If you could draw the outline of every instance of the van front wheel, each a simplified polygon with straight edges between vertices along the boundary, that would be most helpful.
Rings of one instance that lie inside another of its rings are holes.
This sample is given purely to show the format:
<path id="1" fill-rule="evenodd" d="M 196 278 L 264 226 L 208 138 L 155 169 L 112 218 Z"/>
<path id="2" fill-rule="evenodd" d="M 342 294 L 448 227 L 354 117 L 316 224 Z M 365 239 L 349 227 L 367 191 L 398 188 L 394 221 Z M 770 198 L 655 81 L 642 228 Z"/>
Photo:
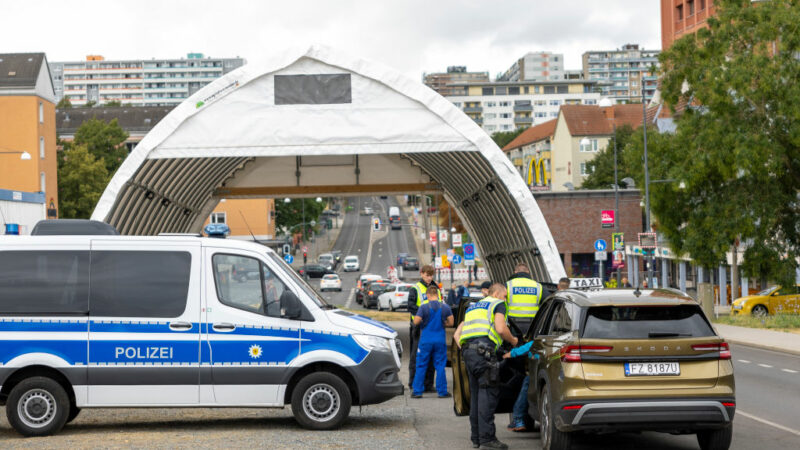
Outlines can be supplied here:
<path id="1" fill-rule="evenodd" d="M 51 435 L 57 433 L 66 423 L 70 410 L 70 402 L 67 393 L 59 383 L 47 377 L 32 377 L 22 381 L 11 390 L 7 402 L 6 409 L 8 421 L 15 430 L 26 437 Z"/>
<path id="2" fill-rule="evenodd" d="M 333 374 L 325 372 L 318 372 L 307 375 L 296 385 L 292 394 L 292 410 L 295 418 L 302 427 L 314 430 L 326 430 L 338 428 L 349 415 L 352 401 L 350 391 L 346 385 L 340 378 Z"/>

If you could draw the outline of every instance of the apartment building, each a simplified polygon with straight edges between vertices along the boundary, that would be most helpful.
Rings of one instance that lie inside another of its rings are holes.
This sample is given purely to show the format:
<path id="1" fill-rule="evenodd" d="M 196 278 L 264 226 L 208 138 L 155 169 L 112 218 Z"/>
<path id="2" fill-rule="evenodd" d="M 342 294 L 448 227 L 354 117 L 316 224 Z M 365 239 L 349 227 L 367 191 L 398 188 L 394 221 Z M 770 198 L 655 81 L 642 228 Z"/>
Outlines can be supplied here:
<path id="1" fill-rule="evenodd" d="M 555 54 L 551 52 L 543 51 L 545 52 L 529 52 L 515 62 L 507 71 L 497 78 L 498 81 L 553 81 L 565 79 L 564 59 L 563 54 Z"/>
<path id="2" fill-rule="evenodd" d="M 584 79 L 597 81 L 603 96 L 608 98 L 617 103 L 628 103 L 632 101 L 640 101 L 643 89 L 648 102 L 652 98 L 657 88 L 657 78 L 656 73 L 659 66 L 658 57 L 660 50 L 647 50 L 640 48 L 638 44 L 626 44 L 619 49 L 613 50 L 598 50 L 585 52 L 582 57 Z"/>
<path id="3" fill-rule="evenodd" d="M 489 134 L 500 131 L 509 131 L 539 124 L 558 117 L 560 106 L 565 105 L 596 105 L 601 96 L 597 89 L 597 82 L 590 80 L 562 80 L 558 81 L 534 82 L 493 82 L 465 83 L 460 85 L 466 91 L 466 95 L 452 96 L 446 97 L 479 124 Z"/>
<path id="4" fill-rule="evenodd" d="M 706 20 L 715 14 L 714 0 L 661 0 L 661 23 L 662 49 L 666 50 L 676 40 L 686 34 L 690 34 L 706 26 Z"/>
<path id="5" fill-rule="evenodd" d="M 150 106 L 175 106 L 215 79 L 245 64 L 245 60 L 241 58 L 214 58 L 206 57 L 201 53 L 189 53 L 186 58 L 175 59 L 125 60 L 107 60 L 101 55 L 88 55 L 85 61 L 55 62 L 51 64 L 51 73 L 57 102 L 67 95 L 74 106 L 81 106 L 91 102 L 99 104 L 115 101 L 124 104 Z"/>
<path id="6" fill-rule="evenodd" d="M 55 106 L 55 97 L 45 53 L 17 53 L 13 54 L 0 54 L 0 223 L 2 228 L 9 224 L 20 234 L 29 234 L 36 222 L 46 218 L 57 218 L 58 212 Z"/>
<path id="7" fill-rule="evenodd" d="M 427 73 L 423 74 L 423 83 L 443 96 L 466 95 L 466 91 L 464 87 L 463 83 L 474 82 L 490 82 L 489 72 L 468 72 L 466 66 L 448 66 L 446 72 L 442 73 Z M 454 83 L 458 83 L 458 86 L 453 86 Z"/>

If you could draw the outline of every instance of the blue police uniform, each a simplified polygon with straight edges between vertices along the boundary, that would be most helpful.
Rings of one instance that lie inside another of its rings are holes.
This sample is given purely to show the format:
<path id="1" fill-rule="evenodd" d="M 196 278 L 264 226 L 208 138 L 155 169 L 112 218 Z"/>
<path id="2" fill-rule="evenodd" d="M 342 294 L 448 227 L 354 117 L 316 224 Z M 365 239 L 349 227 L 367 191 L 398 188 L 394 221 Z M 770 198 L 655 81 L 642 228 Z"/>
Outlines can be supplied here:
<path id="1" fill-rule="evenodd" d="M 431 301 L 421 306 L 416 315 L 422 319 L 420 337 L 417 349 L 416 362 L 416 367 L 426 367 L 432 358 L 436 374 L 435 380 L 437 392 L 440 397 L 448 396 L 447 383 L 445 368 L 447 359 L 446 338 L 444 323 L 447 318 L 453 315 L 449 306 L 439 301 Z M 413 380 L 413 396 L 421 395 L 424 389 L 425 371 L 417 371 Z"/>

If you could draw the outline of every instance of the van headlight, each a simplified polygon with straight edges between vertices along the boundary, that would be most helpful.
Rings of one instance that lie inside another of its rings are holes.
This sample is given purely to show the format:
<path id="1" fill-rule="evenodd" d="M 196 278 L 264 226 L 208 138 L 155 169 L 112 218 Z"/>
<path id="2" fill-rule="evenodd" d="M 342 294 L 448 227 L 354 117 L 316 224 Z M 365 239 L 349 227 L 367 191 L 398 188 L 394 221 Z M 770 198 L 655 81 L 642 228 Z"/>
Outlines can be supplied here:
<path id="1" fill-rule="evenodd" d="M 374 350 L 379 351 L 391 352 L 390 340 L 385 338 L 380 337 L 371 335 L 353 335 L 353 337 L 359 345 L 363 348 L 368 351 Z"/>

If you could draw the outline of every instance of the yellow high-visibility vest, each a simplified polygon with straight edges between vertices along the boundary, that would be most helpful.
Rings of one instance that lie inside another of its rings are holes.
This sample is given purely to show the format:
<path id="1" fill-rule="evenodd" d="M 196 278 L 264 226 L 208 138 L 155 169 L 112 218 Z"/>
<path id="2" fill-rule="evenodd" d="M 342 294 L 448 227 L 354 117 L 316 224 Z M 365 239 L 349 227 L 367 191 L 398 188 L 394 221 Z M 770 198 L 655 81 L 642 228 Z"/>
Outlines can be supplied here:
<path id="1" fill-rule="evenodd" d="M 420 281 L 415 284 L 414 288 L 416 291 L 416 302 L 417 310 L 422 305 L 429 302 L 425 297 L 427 290 L 427 286 Z M 442 300 L 441 291 L 439 291 L 437 296 L 440 302 Z M 411 314 L 411 318 L 413 322 L 413 314 Z"/>
<path id="2" fill-rule="evenodd" d="M 539 305 L 542 295 L 542 285 L 532 279 L 520 277 L 510 280 L 507 284 L 508 300 L 507 317 L 532 318 L 536 315 L 539 309 Z"/>
<path id="3" fill-rule="evenodd" d="M 495 351 L 499 348 L 502 342 L 502 339 L 495 329 L 494 322 L 494 312 L 497 306 L 504 303 L 504 301 L 491 297 L 487 297 L 482 300 L 471 305 L 466 312 L 462 329 L 462 333 L 459 340 L 461 344 L 472 338 L 483 337 L 488 337 L 491 341 L 495 343 Z"/>

